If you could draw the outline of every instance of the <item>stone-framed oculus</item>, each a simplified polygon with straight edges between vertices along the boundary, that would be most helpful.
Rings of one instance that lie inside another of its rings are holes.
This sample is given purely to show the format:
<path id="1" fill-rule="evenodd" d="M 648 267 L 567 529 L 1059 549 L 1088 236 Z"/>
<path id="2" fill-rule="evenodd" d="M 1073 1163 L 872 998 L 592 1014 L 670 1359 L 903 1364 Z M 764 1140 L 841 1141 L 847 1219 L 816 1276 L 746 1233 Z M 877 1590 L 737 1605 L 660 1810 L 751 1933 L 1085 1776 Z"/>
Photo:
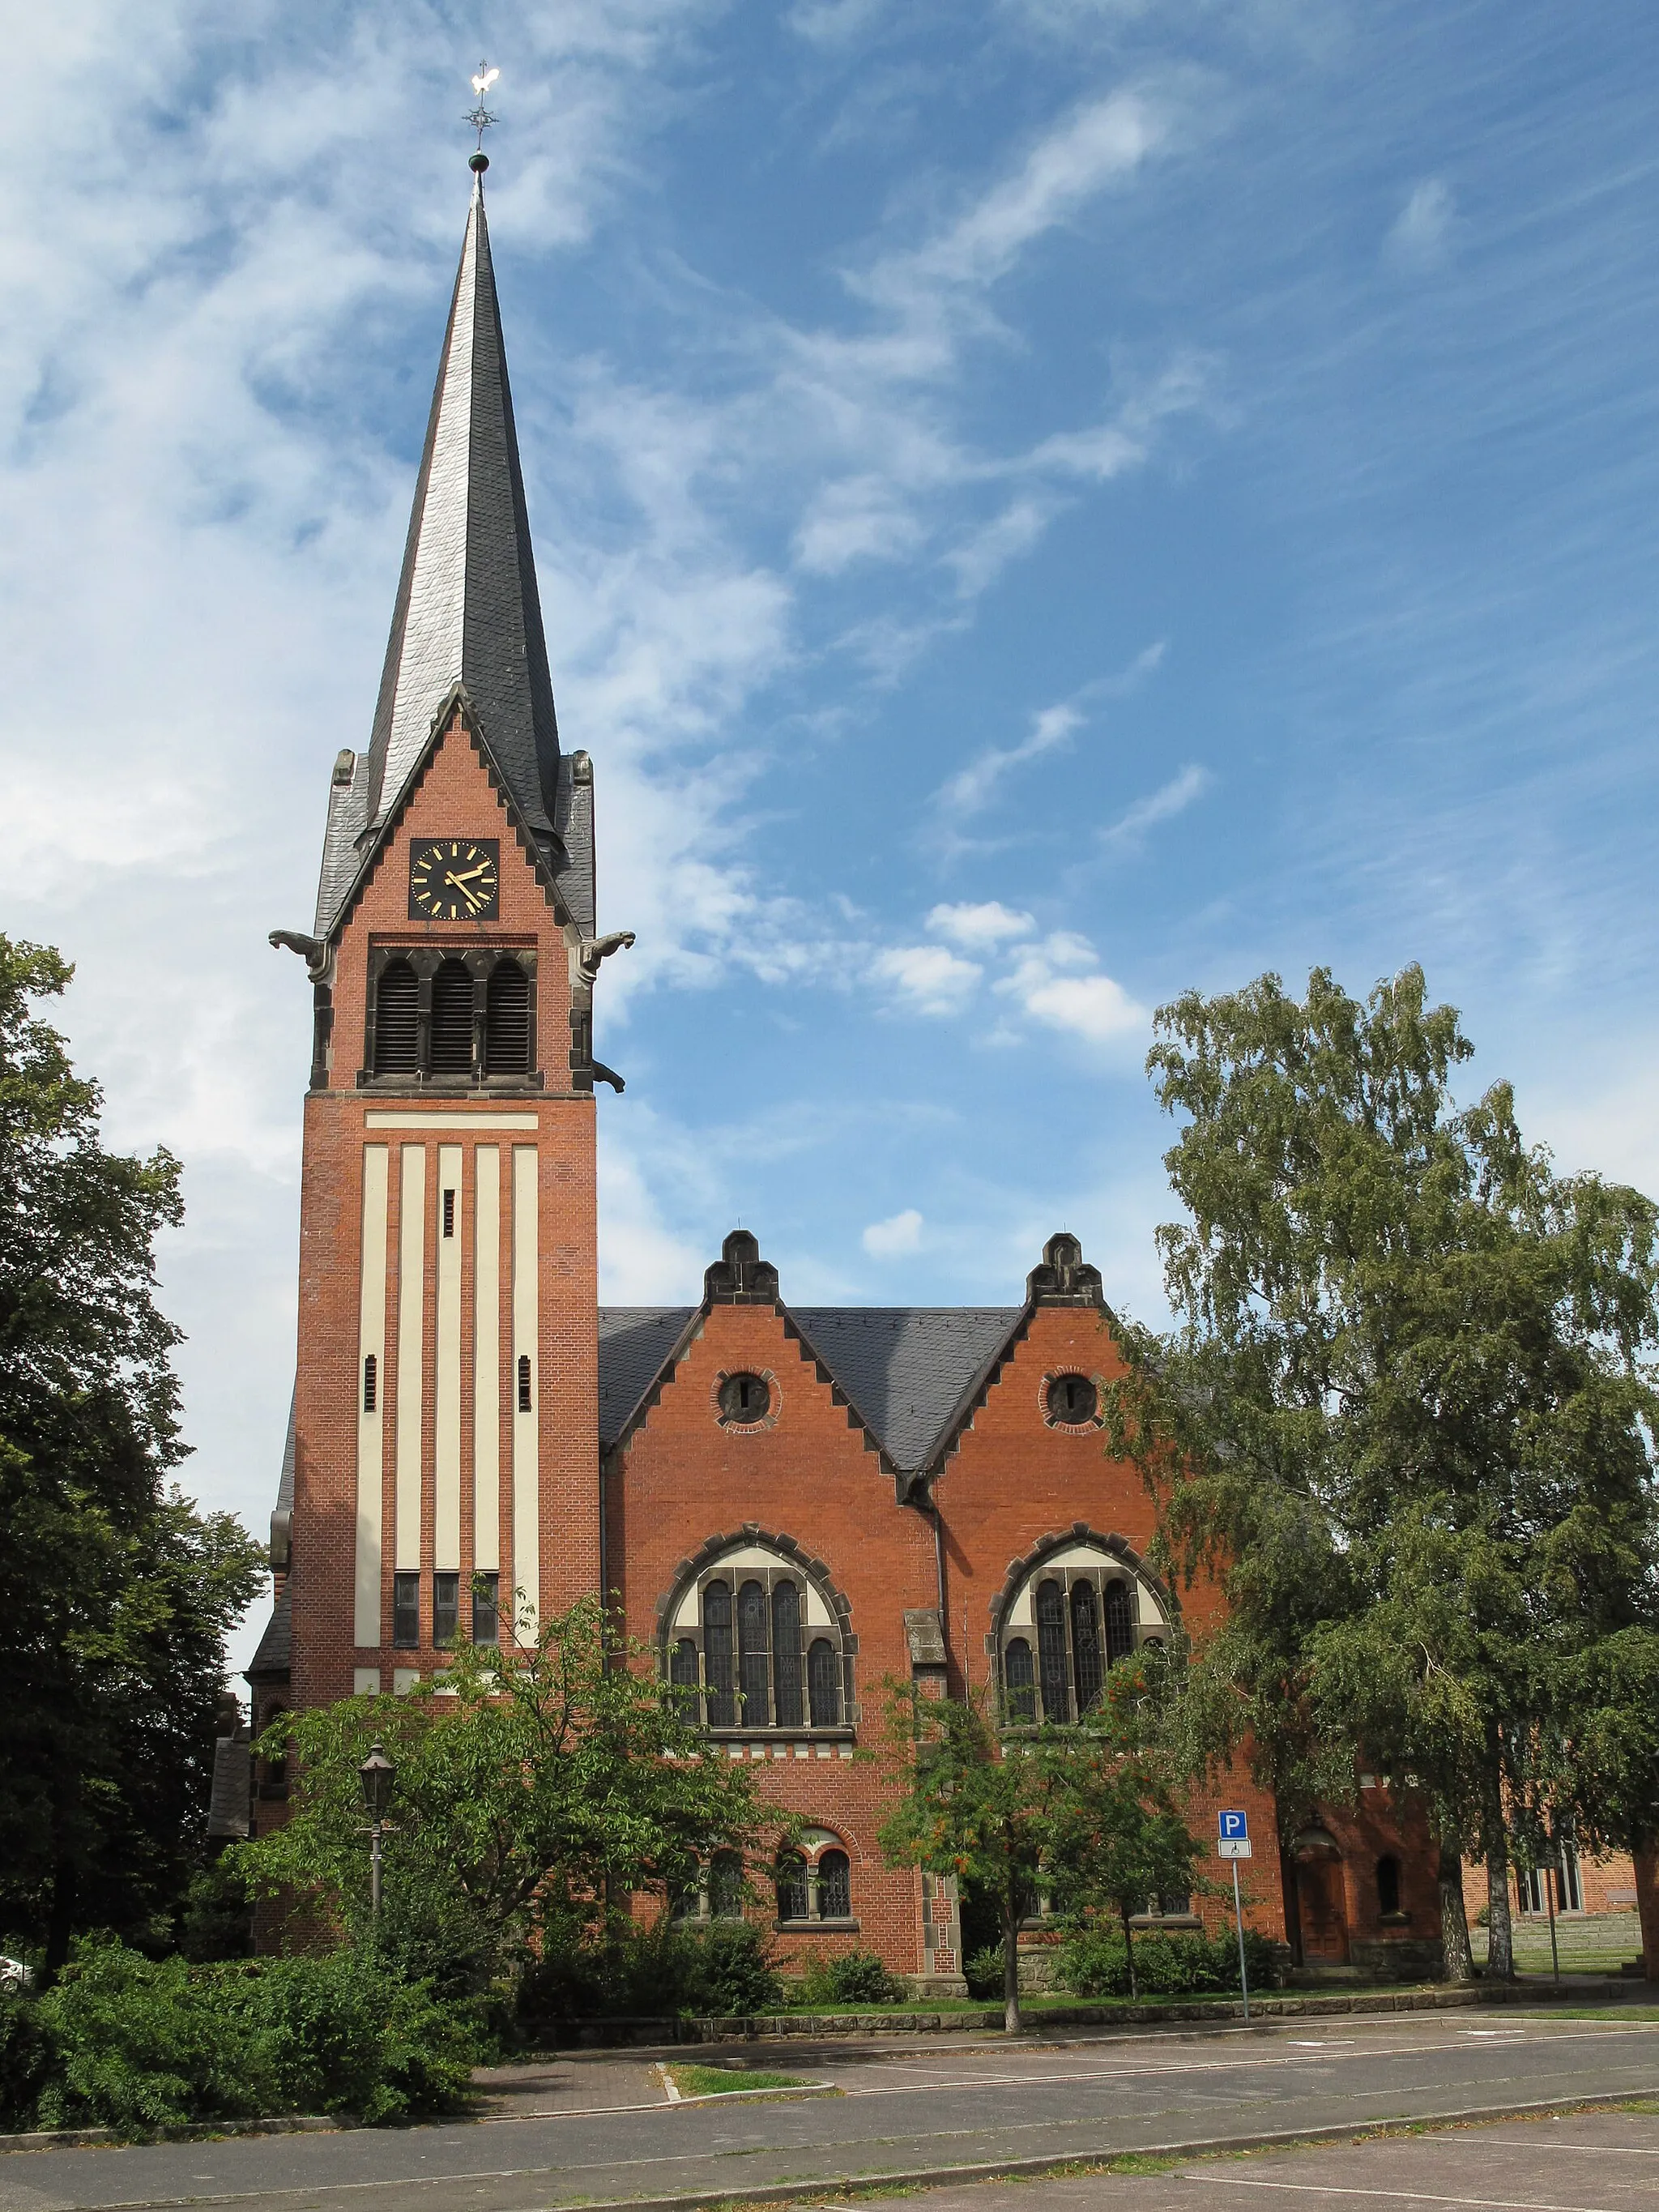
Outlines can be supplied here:
<path id="1" fill-rule="evenodd" d="M 410 848 L 409 909 L 410 918 L 448 921 L 465 920 L 493 921 L 499 914 L 499 840 L 462 838 L 416 841 Z"/>

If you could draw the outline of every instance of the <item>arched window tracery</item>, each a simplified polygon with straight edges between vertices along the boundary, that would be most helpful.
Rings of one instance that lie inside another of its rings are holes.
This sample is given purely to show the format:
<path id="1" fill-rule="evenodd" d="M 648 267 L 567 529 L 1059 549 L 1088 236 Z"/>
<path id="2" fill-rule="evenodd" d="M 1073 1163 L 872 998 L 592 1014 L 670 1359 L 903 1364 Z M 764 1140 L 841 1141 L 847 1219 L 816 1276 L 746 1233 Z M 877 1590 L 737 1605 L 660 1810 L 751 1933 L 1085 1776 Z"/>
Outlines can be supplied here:
<path id="1" fill-rule="evenodd" d="M 998 1607 L 1003 1724 L 1012 1727 L 1072 1723 L 1084 1718 L 1102 1695 L 1108 1670 L 1141 1647 L 1164 1643 L 1171 1632 L 1164 1596 L 1116 1544 L 1079 1534 L 1077 1541 L 1049 1542 Z"/>
<path id="2" fill-rule="evenodd" d="M 701 1571 L 688 1575 L 665 1609 L 662 1649 L 664 1669 L 693 1723 L 719 1732 L 843 1731 L 851 1725 L 850 1646 L 842 1616 L 844 1607 L 799 1560 L 760 1540 L 733 1545 L 708 1559 Z"/>

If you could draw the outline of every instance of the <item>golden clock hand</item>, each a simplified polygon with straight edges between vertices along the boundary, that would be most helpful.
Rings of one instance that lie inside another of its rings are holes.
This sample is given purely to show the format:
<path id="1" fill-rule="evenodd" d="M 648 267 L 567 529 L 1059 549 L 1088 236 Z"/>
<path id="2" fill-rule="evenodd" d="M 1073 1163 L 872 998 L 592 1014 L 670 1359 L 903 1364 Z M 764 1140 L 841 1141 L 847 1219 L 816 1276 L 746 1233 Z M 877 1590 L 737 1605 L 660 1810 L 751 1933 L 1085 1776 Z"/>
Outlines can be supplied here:
<path id="1" fill-rule="evenodd" d="M 458 874 L 451 872 L 447 879 L 459 886 L 485 872 L 491 864 L 485 860 L 472 868 Z"/>
<path id="2" fill-rule="evenodd" d="M 457 889 L 466 900 L 472 911 L 477 912 L 484 902 L 474 895 L 469 885 L 452 873 L 446 875 L 446 881 Z"/>

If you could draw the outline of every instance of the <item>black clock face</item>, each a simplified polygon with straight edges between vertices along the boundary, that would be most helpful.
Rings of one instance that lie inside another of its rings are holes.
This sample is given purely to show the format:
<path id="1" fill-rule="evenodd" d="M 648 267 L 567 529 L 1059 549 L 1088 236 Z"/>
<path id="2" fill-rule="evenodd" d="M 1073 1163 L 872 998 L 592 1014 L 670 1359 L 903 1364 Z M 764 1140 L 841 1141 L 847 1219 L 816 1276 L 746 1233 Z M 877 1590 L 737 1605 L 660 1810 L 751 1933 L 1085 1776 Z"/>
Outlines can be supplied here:
<path id="1" fill-rule="evenodd" d="M 410 851 L 409 911 L 410 918 L 447 921 L 495 920 L 499 910 L 499 840 L 446 838 L 416 842 Z"/>

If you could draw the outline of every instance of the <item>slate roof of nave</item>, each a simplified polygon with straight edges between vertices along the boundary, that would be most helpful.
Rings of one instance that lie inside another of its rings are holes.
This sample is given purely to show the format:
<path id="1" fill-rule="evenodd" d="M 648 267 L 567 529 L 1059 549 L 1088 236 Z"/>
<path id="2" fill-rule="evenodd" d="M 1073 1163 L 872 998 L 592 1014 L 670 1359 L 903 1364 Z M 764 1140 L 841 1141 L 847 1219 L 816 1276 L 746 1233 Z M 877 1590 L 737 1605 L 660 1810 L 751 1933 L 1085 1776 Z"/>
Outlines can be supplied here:
<path id="1" fill-rule="evenodd" d="M 789 1316 L 897 1470 L 911 1474 L 927 1465 L 952 1421 L 1001 1354 L 1024 1308 L 788 1308 Z M 697 1308 L 605 1308 L 599 1312 L 599 1393 L 601 1444 L 609 1449 L 658 1376 Z"/>

